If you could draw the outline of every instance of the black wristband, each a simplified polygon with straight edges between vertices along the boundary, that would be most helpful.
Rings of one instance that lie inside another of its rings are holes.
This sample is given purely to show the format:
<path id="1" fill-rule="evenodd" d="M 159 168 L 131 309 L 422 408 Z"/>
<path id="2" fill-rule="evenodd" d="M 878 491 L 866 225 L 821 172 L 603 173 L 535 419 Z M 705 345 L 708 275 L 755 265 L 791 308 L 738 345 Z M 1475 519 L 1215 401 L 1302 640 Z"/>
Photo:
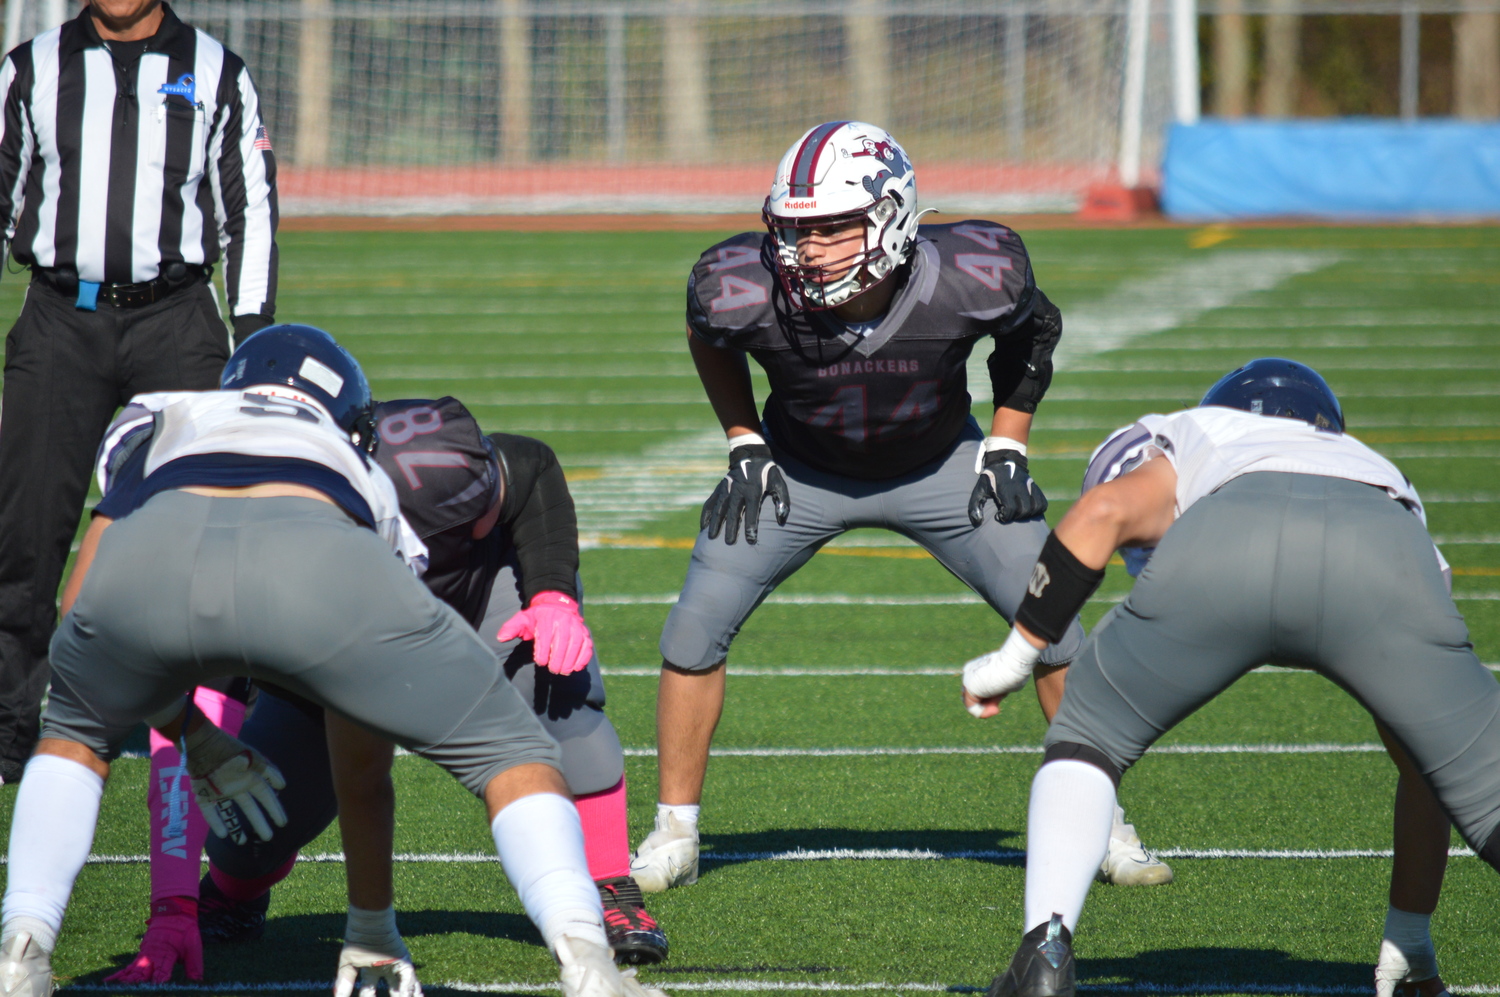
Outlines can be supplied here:
<path id="1" fill-rule="evenodd" d="M 1050 533 L 1039 555 L 1027 586 L 1027 592 L 1014 618 L 1034 634 L 1053 644 L 1062 639 L 1069 625 L 1105 578 L 1105 571 L 1092 569 L 1082 564 L 1056 536 L 1055 531 Z"/>

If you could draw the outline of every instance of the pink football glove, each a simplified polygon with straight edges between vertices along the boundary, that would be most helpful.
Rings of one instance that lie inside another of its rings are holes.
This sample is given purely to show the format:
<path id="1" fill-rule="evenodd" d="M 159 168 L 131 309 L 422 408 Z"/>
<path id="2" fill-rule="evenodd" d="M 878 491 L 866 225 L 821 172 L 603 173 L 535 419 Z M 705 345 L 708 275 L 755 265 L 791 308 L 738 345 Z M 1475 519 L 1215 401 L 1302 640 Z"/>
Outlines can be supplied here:
<path id="1" fill-rule="evenodd" d="M 593 656 L 593 642 L 588 628 L 580 614 L 577 602 L 560 591 L 542 591 L 533 597 L 528 608 L 517 613 L 502 626 L 496 638 L 502 643 L 516 638 L 534 641 L 534 661 L 557 675 L 567 675 L 587 667 Z"/>
<path id="2" fill-rule="evenodd" d="M 190 897 L 167 897 L 153 903 L 138 957 L 123 969 L 106 978 L 106 982 L 123 983 L 167 983 L 171 978 L 174 966 L 180 961 L 184 964 L 188 980 L 203 980 L 203 951 L 197 916 L 197 901 Z"/>

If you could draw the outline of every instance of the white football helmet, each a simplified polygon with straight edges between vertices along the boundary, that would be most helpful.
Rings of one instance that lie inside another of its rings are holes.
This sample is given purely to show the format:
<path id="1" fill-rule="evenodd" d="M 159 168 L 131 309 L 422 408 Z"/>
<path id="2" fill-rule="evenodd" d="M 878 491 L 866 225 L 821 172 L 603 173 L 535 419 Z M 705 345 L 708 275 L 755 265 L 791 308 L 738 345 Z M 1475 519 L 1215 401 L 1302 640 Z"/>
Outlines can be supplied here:
<path id="1" fill-rule="evenodd" d="M 823 310 L 843 304 L 879 282 L 912 256 L 919 217 L 914 169 L 904 150 L 885 129 L 861 122 L 833 121 L 809 129 L 782 157 L 762 215 L 775 243 L 777 273 L 792 302 L 802 309 Z M 862 250 L 851 257 L 820 265 L 803 264 L 797 253 L 798 234 L 809 229 L 863 219 L 866 233 Z"/>

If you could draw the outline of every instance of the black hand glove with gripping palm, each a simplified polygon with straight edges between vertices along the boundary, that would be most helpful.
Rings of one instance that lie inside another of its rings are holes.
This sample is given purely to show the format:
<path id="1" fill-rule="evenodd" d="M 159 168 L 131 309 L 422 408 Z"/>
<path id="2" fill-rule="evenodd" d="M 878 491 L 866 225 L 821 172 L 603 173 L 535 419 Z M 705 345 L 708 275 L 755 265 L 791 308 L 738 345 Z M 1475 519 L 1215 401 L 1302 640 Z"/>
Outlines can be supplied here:
<path id="1" fill-rule="evenodd" d="M 1003 524 L 1033 518 L 1044 514 L 1048 506 L 1046 497 L 1030 477 L 1026 457 L 1015 449 L 996 449 L 984 454 L 978 480 L 971 494 L 968 506 L 969 519 L 976 528 L 983 523 L 985 501 L 995 501 L 995 520 Z"/>
<path id="2" fill-rule="evenodd" d="M 703 506 L 699 529 L 706 529 L 710 539 L 716 539 L 723 530 L 725 543 L 731 545 L 736 542 L 740 522 L 743 517 L 746 543 L 757 543 L 760 511 L 763 501 L 769 497 L 773 502 L 777 525 L 785 525 L 790 511 L 790 497 L 786 482 L 772 455 L 770 447 L 763 443 L 745 443 L 733 447 L 729 456 L 729 470 Z"/>

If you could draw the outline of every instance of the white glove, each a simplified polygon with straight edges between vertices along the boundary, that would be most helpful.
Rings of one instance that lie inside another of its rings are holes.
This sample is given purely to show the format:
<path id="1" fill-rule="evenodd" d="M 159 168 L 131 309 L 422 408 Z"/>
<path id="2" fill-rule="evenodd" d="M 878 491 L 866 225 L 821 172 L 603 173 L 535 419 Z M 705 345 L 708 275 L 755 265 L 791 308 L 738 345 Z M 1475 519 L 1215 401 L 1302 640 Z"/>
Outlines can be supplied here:
<path id="1" fill-rule="evenodd" d="M 1030 644 L 1017 629 L 1013 629 L 1007 640 L 998 650 L 968 661 L 963 667 L 963 688 L 976 699 L 984 700 L 1002 697 L 1020 689 L 1031 674 L 1042 652 Z M 981 704 L 972 704 L 968 710 L 977 717 L 982 714 Z"/>
<path id="2" fill-rule="evenodd" d="M 341 952 L 333 993 L 334 997 L 351 997 L 357 981 L 359 988 L 359 997 L 375 997 L 377 981 L 384 980 L 387 985 L 389 997 L 424 997 L 410 954 L 396 928 L 393 908 L 377 911 L 367 911 L 350 906 L 346 926 L 345 943 Z"/>
<path id="3" fill-rule="evenodd" d="M 218 810 L 219 803 L 231 800 L 240 810 L 261 840 L 270 840 L 273 833 L 267 818 L 279 827 L 287 825 L 287 818 L 275 791 L 286 787 L 285 779 L 276 767 L 257 751 L 206 721 L 194 732 L 186 736 L 185 743 L 188 769 L 194 794 L 208 824 L 218 837 L 225 838 L 229 830 Z"/>

